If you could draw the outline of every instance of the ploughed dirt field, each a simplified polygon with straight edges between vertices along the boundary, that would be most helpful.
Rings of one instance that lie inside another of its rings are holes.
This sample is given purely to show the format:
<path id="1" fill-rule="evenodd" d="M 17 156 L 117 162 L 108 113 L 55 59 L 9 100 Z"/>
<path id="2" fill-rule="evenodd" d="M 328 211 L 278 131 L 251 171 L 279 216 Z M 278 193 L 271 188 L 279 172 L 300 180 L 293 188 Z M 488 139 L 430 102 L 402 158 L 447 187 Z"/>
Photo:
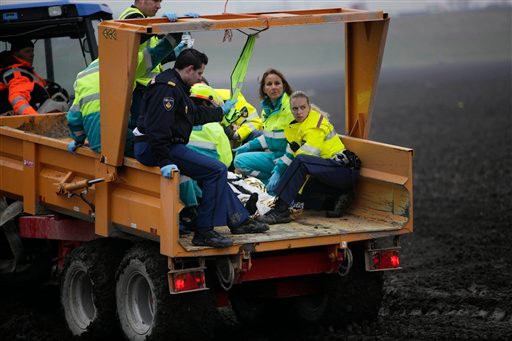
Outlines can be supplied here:
<path id="1" fill-rule="evenodd" d="M 451 66 L 386 73 L 382 75 L 375 106 L 371 136 L 373 140 L 414 148 L 414 234 L 401 238 L 403 270 L 385 273 L 385 297 L 377 321 L 351 324 L 342 329 L 302 325 L 264 331 L 263 327 L 249 329 L 240 325 L 233 319 L 219 326 L 219 339 L 224 340 L 465 340 L 512 340 L 512 198 L 512 116 L 510 63 L 478 65 Z M 19 288 L 1 288 L 0 293 L 0 340 L 70 340 L 60 310 L 57 286 L 50 284 L 28 292 Z"/>

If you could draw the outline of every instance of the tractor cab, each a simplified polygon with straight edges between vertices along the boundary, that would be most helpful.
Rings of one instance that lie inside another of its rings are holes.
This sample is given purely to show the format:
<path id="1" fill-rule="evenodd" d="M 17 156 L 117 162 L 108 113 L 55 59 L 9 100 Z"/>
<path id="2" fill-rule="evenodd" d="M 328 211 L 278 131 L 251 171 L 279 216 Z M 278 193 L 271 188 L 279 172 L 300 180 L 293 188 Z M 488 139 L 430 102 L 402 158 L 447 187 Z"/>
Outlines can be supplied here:
<path id="1" fill-rule="evenodd" d="M 102 4 L 75 2 L 67 0 L 57 0 L 57 1 L 5 4 L 0 5 L 0 53 L 7 53 L 10 48 L 10 41 L 17 39 L 31 39 L 35 44 L 35 54 L 34 67 L 37 72 L 48 81 L 61 83 L 64 88 L 71 90 L 75 75 L 93 60 L 98 57 L 98 49 L 95 31 L 100 21 L 112 19 L 112 11 L 107 5 Z M 54 63 L 57 55 L 59 63 Z"/>

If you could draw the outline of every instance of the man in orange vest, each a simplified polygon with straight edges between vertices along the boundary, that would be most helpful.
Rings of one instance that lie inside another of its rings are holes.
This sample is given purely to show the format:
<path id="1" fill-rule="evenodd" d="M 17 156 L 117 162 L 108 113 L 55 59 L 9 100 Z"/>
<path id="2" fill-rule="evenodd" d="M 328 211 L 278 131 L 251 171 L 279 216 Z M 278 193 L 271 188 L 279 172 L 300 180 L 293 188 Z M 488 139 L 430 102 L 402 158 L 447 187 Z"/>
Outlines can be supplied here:
<path id="1" fill-rule="evenodd" d="M 37 109 L 49 96 L 45 88 L 47 84 L 46 80 L 39 76 L 35 71 L 32 65 L 34 57 L 34 45 L 30 39 L 18 39 L 11 42 L 11 48 L 9 52 L 3 52 L 1 57 L 0 72 L 0 114 L 11 110 L 17 115 L 22 115 L 37 114 Z"/>

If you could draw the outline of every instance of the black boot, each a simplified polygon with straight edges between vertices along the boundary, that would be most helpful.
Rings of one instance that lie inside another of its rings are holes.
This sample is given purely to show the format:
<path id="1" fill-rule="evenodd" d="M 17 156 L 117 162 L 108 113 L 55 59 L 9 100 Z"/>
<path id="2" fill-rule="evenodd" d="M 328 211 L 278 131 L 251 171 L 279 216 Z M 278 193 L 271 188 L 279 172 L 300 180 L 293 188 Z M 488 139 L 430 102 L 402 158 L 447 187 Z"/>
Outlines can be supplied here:
<path id="1" fill-rule="evenodd" d="M 233 245 L 233 243 L 231 239 L 220 234 L 216 232 L 212 229 L 204 231 L 200 230 L 195 232 L 192 240 L 192 244 L 198 246 L 206 246 L 222 248 L 223 247 L 229 247 Z"/>
<path id="2" fill-rule="evenodd" d="M 331 218 L 335 218 L 340 217 L 345 214 L 346 211 L 353 201 L 355 197 L 355 193 L 352 191 L 341 194 L 336 201 L 332 210 L 326 212 L 326 216 Z"/>
<path id="3" fill-rule="evenodd" d="M 256 218 L 258 221 L 269 224 L 269 225 L 281 223 L 287 223 L 291 221 L 291 219 L 288 207 L 288 203 L 279 198 L 278 198 L 275 204 L 275 207 L 268 212 L 264 215 Z"/>
<path id="4" fill-rule="evenodd" d="M 269 226 L 266 224 L 255 220 L 251 218 L 248 218 L 248 219 L 238 226 L 234 227 L 229 227 L 232 234 L 240 234 L 257 233 L 261 233 L 265 232 L 269 230 Z"/>

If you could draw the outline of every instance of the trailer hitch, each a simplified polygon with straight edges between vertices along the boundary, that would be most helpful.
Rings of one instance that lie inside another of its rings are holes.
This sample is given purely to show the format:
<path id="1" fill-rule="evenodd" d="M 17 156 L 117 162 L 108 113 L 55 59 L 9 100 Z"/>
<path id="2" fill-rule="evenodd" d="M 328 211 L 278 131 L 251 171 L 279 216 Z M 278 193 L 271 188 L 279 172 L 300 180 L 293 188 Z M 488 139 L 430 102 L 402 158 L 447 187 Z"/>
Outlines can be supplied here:
<path id="1" fill-rule="evenodd" d="M 109 182 L 114 180 L 114 175 L 112 174 L 104 178 L 99 178 L 90 180 L 86 179 L 78 181 L 68 183 L 67 181 L 73 173 L 72 172 L 68 172 L 62 181 L 57 184 L 58 189 L 57 193 L 60 195 L 67 194 L 73 194 L 73 190 L 74 191 L 81 189 L 85 189 L 85 190 L 95 184 L 103 182 Z"/>
<path id="2" fill-rule="evenodd" d="M 88 188 L 96 184 L 104 182 L 110 182 L 115 180 L 115 174 L 109 174 L 103 178 L 98 178 L 90 180 L 86 179 L 81 180 L 73 182 L 67 182 L 71 176 L 72 176 L 73 172 L 68 172 L 61 182 L 56 183 L 57 187 L 57 195 L 67 195 L 68 199 L 77 196 L 90 207 L 93 216 L 95 212 L 95 205 L 85 197 L 88 193 Z M 79 194 L 74 192 L 78 190 L 82 190 Z"/>

